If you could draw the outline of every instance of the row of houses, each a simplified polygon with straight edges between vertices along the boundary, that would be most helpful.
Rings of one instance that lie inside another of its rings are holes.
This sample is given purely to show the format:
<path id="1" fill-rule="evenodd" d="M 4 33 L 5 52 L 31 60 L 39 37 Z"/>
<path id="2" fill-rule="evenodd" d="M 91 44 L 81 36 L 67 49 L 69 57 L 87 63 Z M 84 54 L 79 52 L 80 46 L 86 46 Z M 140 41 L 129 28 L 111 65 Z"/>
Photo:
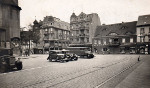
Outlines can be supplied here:
<path id="1" fill-rule="evenodd" d="M 83 45 L 87 44 L 91 45 L 92 49 L 92 51 L 96 53 L 107 54 L 117 54 L 122 53 L 131 54 L 138 53 L 145 54 L 149 54 L 150 52 L 150 43 L 149 45 L 150 39 L 150 15 L 146 15 L 140 16 L 139 17 L 137 21 L 127 22 L 105 25 L 106 24 L 101 25 L 100 19 L 98 15 L 99 14 L 94 13 L 90 14 L 86 14 L 82 12 L 78 15 L 74 14 L 73 12 L 70 18 L 70 23 L 69 23 L 62 21 L 58 18 L 51 16 L 46 16 L 43 21 L 38 22 L 36 19 L 34 22 L 34 29 L 40 30 L 41 36 L 40 41 L 42 41 L 38 45 L 37 49 L 42 50 L 42 52 L 48 51 L 52 49 L 58 49 L 67 47 L 70 45 L 79 45 L 83 46 Z"/>
<path id="2" fill-rule="evenodd" d="M 105 25 L 101 25 L 100 19 L 97 13 L 86 14 L 82 12 L 78 15 L 77 16 L 74 12 L 70 17 L 70 23 L 66 22 L 63 21 L 58 18 L 51 16 L 45 16 L 43 20 L 38 22 L 36 19 L 33 23 L 33 30 L 39 32 L 40 38 L 40 42 L 35 46 L 33 43 L 29 44 L 31 48 L 34 48 L 37 52 L 38 53 L 45 53 L 49 51 L 49 50 L 58 49 L 64 48 L 69 46 L 70 45 L 77 45 L 84 46 L 85 44 L 90 46 L 91 47 L 93 52 L 98 53 L 106 54 L 107 53 L 117 54 L 120 53 L 135 53 L 150 54 L 150 15 L 147 15 L 139 16 L 137 21 L 129 22 L 125 22 L 113 24 Z M 4 1 L 0 1 L 0 48 L 12 48 L 17 55 L 17 52 L 19 48 L 21 51 L 22 46 L 18 46 L 20 45 L 19 41 L 20 35 L 20 12 L 21 8 L 18 5 L 18 0 L 2 0 Z M 28 32 L 21 32 L 21 36 L 22 35 L 26 36 L 30 31 Z"/>
<path id="3" fill-rule="evenodd" d="M 141 54 L 150 54 L 150 15 L 142 15 L 144 16 L 139 16 L 138 21 L 129 22 L 125 22 L 114 24 L 98 26 L 96 30 L 95 35 L 93 39 L 93 50 L 98 53 L 110 53 L 114 54 L 123 53 L 132 54 L 136 53 Z"/>

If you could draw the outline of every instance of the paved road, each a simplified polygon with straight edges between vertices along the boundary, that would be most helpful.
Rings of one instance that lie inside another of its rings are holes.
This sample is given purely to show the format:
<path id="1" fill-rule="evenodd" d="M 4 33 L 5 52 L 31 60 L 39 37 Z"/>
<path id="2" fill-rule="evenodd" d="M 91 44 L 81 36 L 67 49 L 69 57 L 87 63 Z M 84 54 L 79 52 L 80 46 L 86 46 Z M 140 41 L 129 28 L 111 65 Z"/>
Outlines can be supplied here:
<path id="1" fill-rule="evenodd" d="M 1 88 L 102 88 L 102 87 L 106 88 L 110 87 L 110 88 L 114 87 L 130 73 L 130 72 L 140 64 L 137 60 L 137 59 L 139 55 L 97 55 L 92 59 L 83 59 L 81 58 L 77 61 L 71 61 L 66 63 L 52 62 L 46 61 L 47 55 L 33 55 L 26 59 L 22 59 L 24 67 L 23 70 L 0 74 L 0 84 Z M 150 56 L 141 56 L 141 60 L 143 58 L 147 58 Z M 117 82 L 116 80 L 112 82 L 110 81 L 117 78 Z M 124 74 L 120 77 L 119 76 L 120 74 Z M 128 70 L 131 69 L 133 69 L 132 70 Z"/>

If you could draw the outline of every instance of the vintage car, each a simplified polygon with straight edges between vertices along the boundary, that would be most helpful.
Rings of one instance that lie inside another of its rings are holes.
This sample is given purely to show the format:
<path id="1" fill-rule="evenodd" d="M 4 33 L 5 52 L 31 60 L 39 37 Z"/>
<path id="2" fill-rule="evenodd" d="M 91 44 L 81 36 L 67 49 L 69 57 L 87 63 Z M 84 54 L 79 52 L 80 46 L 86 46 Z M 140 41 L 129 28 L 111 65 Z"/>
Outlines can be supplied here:
<path id="1" fill-rule="evenodd" d="M 62 53 L 66 55 L 66 56 L 70 58 L 68 58 L 69 60 L 70 61 L 77 61 L 78 59 L 78 55 L 75 54 L 70 52 L 70 50 L 63 49 L 62 52 Z"/>
<path id="2" fill-rule="evenodd" d="M 92 52 L 90 51 L 89 47 L 67 47 L 66 49 L 71 51 L 69 52 L 76 54 L 78 56 L 82 57 L 93 58 L 94 56 Z"/>
<path id="3" fill-rule="evenodd" d="M 11 49 L 0 49 L 0 54 L 1 52 L 0 59 L 0 72 L 5 72 L 10 71 L 14 68 L 18 68 L 16 69 L 21 70 L 23 66 L 22 64 L 22 60 L 21 62 L 19 57 L 17 61 L 16 59 L 13 55 L 12 57 Z"/>
<path id="4" fill-rule="evenodd" d="M 63 53 L 62 52 L 61 50 L 51 50 L 49 53 L 49 55 L 47 59 L 48 60 L 51 62 L 54 61 L 64 62 L 64 61 L 68 62 L 70 57 Z"/>

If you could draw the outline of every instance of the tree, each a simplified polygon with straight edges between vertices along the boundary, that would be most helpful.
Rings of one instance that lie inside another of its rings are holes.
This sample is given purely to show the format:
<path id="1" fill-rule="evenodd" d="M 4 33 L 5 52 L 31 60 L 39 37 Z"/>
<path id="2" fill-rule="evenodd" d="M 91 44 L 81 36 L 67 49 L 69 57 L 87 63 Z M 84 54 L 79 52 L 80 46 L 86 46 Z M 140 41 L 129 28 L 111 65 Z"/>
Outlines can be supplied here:
<path id="1" fill-rule="evenodd" d="M 33 31 L 32 32 L 32 39 L 33 43 L 37 44 L 36 45 L 36 47 L 39 42 L 40 44 L 40 31 L 36 30 L 35 30 Z"/>

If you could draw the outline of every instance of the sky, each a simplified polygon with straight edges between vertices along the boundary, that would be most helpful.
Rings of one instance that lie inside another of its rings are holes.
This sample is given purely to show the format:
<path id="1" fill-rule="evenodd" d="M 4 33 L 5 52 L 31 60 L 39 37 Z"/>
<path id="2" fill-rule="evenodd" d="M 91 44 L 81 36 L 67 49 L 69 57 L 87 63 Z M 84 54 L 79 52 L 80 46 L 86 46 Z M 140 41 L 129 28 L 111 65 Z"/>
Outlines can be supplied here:
<path id="1" fill-rule="evenodd" d="M 43 20 L 45 16 L 53 16 L 58 18 L 63 21 L 70 22 L 70 17 L 73 12 L 77 15 L 78 15 L 82 12 L 87 13 L 85 14 L 96 13 L 98 14 L 100 18 L 101 24 L 111 24 L 123 22 L 137 21 L 139 17 L 137 16 L 150 14 L 150 0 L 17 0 L 19 1 L 19 5 L 22 9 L 20 13 L 20 23 L 21 27 L 26 27 L 30 24 L 33 24 L 33 22 L 36 18 L 37 21 L 42 20 Z"/>

